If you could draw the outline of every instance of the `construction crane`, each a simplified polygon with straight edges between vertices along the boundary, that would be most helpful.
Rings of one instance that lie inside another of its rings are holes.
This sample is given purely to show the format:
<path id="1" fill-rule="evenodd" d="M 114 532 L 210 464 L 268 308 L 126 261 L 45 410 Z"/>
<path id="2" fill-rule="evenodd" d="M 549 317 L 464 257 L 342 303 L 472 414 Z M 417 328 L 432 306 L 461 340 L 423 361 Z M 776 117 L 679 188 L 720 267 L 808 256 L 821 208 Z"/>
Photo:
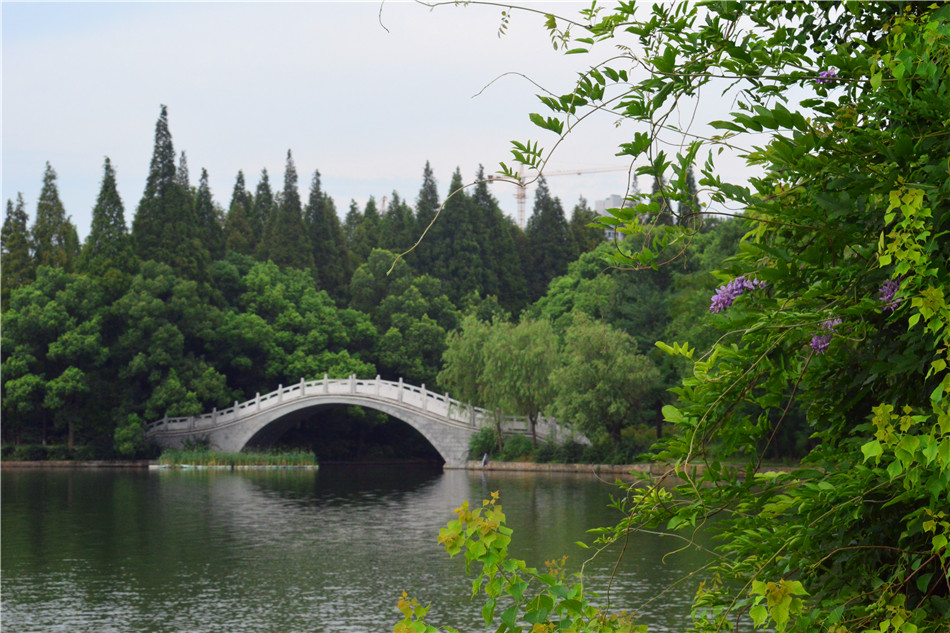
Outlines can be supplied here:
<path id="1" fill-rule="evenodd" d="M 498 180 L 511 183 L 517 186 L 515 197 L 517 202 L 518 222 L 521 229 L 524 230 L 525 226 L 525 214 L 527 185 L 524 179 L 524 166 L 522 165 L 519 170 L 518 181 L 504 177 L 494 176 L 488 176 L 488 180 Z M 626 172 L 630 171 L 630 167 L 602 167 L 598 168 L 590 168 L 566 170 L 545 170 L 540 175 L 546 178 L 554 176 L 573 175 L 581 175 L 593 173 L 622 172 Z"/>

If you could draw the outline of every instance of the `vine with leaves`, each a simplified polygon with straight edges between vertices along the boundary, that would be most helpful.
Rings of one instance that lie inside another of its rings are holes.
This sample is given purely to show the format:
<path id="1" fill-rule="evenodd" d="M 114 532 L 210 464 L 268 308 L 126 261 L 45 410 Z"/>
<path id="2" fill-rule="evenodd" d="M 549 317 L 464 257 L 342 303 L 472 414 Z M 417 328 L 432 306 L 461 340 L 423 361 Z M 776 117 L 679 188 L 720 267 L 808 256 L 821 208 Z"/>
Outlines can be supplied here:
<path id="1" fill-rule="evenodd" d="M 701 354 L 686 342 L 658 343 L 661 349 L 690 361 L 692 369 L 663 415 L 678 430 L 655 447 L 652 458 L 671 465 L 661 482 L 626 488 L 621 523 L 596 535 L 601 544 L 626 538 L 632 531 L 662 527 L 691 538 L 700 530 L 714 529 L 722 540 L 693 604 L 693 631 L 757 630 L 847 633 L 946 633 L 950 628 L 950 174 L 950 7 L 940 4 L 894 2 L 701 2 L 647 7 L 633 3 L 588 8 L 568 24 L 549 15 L 544 23 L 568 54 L 600 55 L 569 92 L 539 97 L 548 114 L 531 114 L 533 123 L 554 136 L 554 147 L 588 117 L 608 112 L 634 131 L 618 147 L 636 175 L 660 180 L 669 169 L 675 174 L 661 194 L 672 201 L 685 199 L 687 171 L 704 154 L 699 182 L 711 206 L 736 208 L 750 229 L 739 252 L 719 273 L 723 285 L 712 300 L 708 321 L 726 332 L 715 346 Z M 571 587 L 508 560 L 503 527 L 491 500 L 484 511 L 449 525 L 451 548 L 485 564 L 475 586 L 492 606 L 499 590 L 513 599 L 497 630 L 638 630 L 635 616 L 616 617 L 607 606 L 592 607 L 580 584 Z M 658 208 L 649 196 L 636 196 L 605 220 L 625 234 L 651 237 L 640 251 L 622 242 L 611 262 L 629 266 L 656 266 L 655 253 L 692 237 L 689 226 L 655 223 Z M 793 406 L 805 411 L 812 434 L 810 452 L 793 472 L 764 472 L 762 456 Z M 759 174 L 743 184 L 717 170 L 717 156 L 736 149 Z M 514 163 L 542 171 L 548 155 L 535 140 L 513 144 Z M 733 113 L 703 122 L 701 104 L 711 90 L 732 99 Z M 519 599 L 526 574 L 543 587 L 531 600 Z M 502 174 L 515 178 L 515 168 L 502 164 Z"/>

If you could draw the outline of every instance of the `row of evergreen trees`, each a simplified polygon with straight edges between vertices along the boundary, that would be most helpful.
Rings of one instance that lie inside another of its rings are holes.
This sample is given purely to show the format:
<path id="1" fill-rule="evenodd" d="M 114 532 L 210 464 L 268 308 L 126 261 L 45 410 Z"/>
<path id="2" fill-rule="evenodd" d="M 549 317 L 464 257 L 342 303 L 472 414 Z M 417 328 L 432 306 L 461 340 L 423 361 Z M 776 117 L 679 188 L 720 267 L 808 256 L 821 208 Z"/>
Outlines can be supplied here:
<path id="1" fill-rule="evenodd" d="M 588 226 L 596 217 L 582 198 L 569 222 L 559 200 L 551 195 L 543 179 L 538 185 L 533 212 L 524 231 L 503 213 L 488 188 L 481 166 L 473 189 L 466 189 L 459 169 L 453 174 L 444 208 L 430 164 L 425 165 L 422 185 L 414 208 L 396 192 L 383 210 L 372 197 L 362 211 L 353 200 L 342 224 L 333 199 L 322 190 L 319 170 L 312 175 L 306 204 L 301 200 L 293 156 L 288 150 L 282 190 L 274 191 L 265 168 L 253 193 L 249 190 L 243 172 L 238 172 L 227 210 L 213 200 L 206 169 L 202 169 L 197 188 L 191 185 L 185 152 L 176 157 L 169 127 L 167 108 L 163 105 L 155 130 L 154 149 L 145 188 L 128 232 L 124 207 L 117 190 L 115 171 L 107 157 L 88 239 L 82 245 L 58 195 L 55 170 L 47 163 L 34 223 L 31 228 L 22 195 L 8 202 L 2 234 L 3 299 L 9 298 L 10 291 L 34 279 L 36 267 L 46 265 L 98 275 L 110 268 L 130 274 L 140 260 L 167 263 L 179 276 L 205 284 L 209 279 L 209 266 L 230 251 L 312 273 L 316 283 L 340 304 L 346 303 L 350 277 L 376 247 L 400 253 L 410 250 L 420 236 L 425 235 L 424 247 L 407 254 L 407 261 L 417 270 L 424 271 L 442 281 L 447 295 L 458 305 L 467 294 L 494 295 L 506 310 L 515 313 L 543 294 L 550 279 L 565 272 L 569 263 L 602 241 L 602 231 Z"/>
<path id="2" fill-rule="evenodd" d="M 189 415 L 228 405 L 304 377 L 374 375 L 447 389 L 438 380 L 449 335 L 467 315 L 492 323 L 529 313 L 555 321 L 578 308 L 627 332 L 645 352 L 670 320 L 674 286 L 665 275 L 637 274 L 606 295 L 583 291 L 592 282 L 570 275 L 569 265 L 588 252 L 584 277 L 599 278 L 606 249 L 603 230 L 589 226 L 596 217 L 582 200 L 569 220 L 543 180 L 538 183 L 533 212 L 524 232 L 501 212 L 479 167 L 477 184 L 465 187 L 459 169 L 453 175 L 448 199 L 441 201 L 430 165 L 425 166 L 422 185 L 414 208 L 396 193 L 382 209 L 372 197 L 362 211 L 354 202 L 341 223 L 333 200 L 322 191 L 319 171 L 313 175 L 306 205 L 298 194 L 298 177 L 291 153 L 287 154 L 283 189 L 274 193 L 265 170 L 253 194 L 239 171 L 227 211 L 213 201 L 205 169 L 196 188 L 191 186 L 185 154 L 175 155 L 164 106 L 156 126 L 155 148 L 145 189 L 128 230 L 113 167 L 107 158 L 89 236 L 82 245 L 58 195 L 55 170 L 47 164 L 35 220 L 31 227 L 22 195 L 9 202 L 2 232 L 3 350 L 2 374 L 4 439 L 15 443 L 64 440 L 69 444 L 113 444 L 124 455 L 140 449 L 143 423 L 165 415 Z"/>

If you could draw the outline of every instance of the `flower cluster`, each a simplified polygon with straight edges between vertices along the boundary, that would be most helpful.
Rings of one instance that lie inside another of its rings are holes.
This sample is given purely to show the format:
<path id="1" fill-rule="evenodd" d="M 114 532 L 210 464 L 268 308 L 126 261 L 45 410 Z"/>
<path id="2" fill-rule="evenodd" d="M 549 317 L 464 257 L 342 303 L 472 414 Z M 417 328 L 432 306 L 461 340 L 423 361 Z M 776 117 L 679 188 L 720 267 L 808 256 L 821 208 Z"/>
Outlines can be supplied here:
<path id="1" fill-rule="evenodd" d="M 830 344 L 833 334 L 833 329 L 843 321 L 839 318 L 825 320 L 822 324 L 822 330 L 827 332 L 827 334 L 819 334 L 812 337 L 810 344 L 815 353 L 822 354 L 826 351 Z"/>
<path id="2" fill-rule="evenodd" d="M 882 284 L 878 294 L 879 300 L 885 304 L 882 310 L 889 311 L 894 311 L 903 299 L 895 296 L 900 287 L 901 279 L 889 279 Z"/>
<path id="3" fill-rule="evenodd" d="M 716 313 L 721 312 L 730 307 L 736 298 L 745 292 L 759 288 L 765 287 L 767 283 L 756 280 L 749 280 L 744 276 L 740 276 L 717 289 L 716 293 L 711 299 L 710 311 Z"/>
<path id="4" fill-rule="evenodd" d="M 837 73 L 833 70 L 827 70 L 819 72 L 816 82 L 819 84 L 826 84 L 834 82 L 837 78 Z"/>

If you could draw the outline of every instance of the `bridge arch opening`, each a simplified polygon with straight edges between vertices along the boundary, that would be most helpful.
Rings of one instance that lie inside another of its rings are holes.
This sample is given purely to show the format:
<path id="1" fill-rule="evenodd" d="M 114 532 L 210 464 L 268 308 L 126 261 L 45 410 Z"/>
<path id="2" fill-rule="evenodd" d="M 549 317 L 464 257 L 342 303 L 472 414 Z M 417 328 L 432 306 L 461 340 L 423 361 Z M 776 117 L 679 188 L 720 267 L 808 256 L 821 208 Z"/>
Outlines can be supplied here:
<path id="1" fill-rule="evenodd" d="M 274 421 L 262 428 L 249 439 L 245 446 L 258 449 L 277 448 L 295 448 L 312 451 L 320 464 L 357 462 L 368 463 L 403 462 L 442 466 L 445 460 L 426 437 L 406 421 L 367 406 L 339 404 L 319 404 L 295 411 Z"/>

